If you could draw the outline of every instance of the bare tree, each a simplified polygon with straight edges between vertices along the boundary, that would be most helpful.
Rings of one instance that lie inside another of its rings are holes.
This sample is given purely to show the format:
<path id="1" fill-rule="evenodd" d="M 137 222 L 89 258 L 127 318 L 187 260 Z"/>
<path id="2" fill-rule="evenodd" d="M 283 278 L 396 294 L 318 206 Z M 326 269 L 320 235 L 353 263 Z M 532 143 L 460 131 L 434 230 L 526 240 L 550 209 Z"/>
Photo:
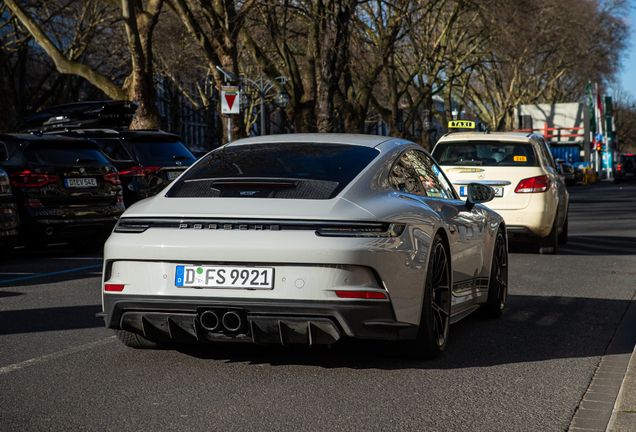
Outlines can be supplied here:
<path id="1" fill-rule="evenodd" d="M 42 24 L 46 24 L 46 20 L 42 21 L 41 16 L 30 13 L 28 9 L 16 0 L 3 0 L 27 30 L 31 36 L 53 61 L 59 74 L 77 75 L 85 79 L 113 99 L 136 101 L 139 105 L 136 118 L 131 128 L 156 128 L 158 123 L 153 84 L 152 41 L 152 33 L 163 4 L 163 0 L 149 0 L 145 9 L 141 0 L 112 1 L 121 7 L 121 15 L 128 35 L 129 49 L 132 66 L 132 73 L 123 86 L 116 85 L 111 78 L 101 73 L 72 55 L 74 50 L 63 47 L 64 40 L 53 41 L 49 32 L 43 30 Z M 94 4 L 96 0 L 88 0 L 86 5 Z"/>

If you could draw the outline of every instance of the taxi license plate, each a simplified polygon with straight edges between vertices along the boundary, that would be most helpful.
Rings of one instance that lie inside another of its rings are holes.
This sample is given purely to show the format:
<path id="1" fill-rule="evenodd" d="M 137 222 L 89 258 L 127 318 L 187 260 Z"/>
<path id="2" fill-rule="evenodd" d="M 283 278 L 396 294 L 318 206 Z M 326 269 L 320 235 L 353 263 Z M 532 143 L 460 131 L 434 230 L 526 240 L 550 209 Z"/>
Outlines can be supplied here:
<path id="1" fill-rule="evenodd" d="M 265 267 L 245 267 L 223 266 L 196 266 L 181 265 L 176 266 L 175 279 L 175 286 L 180 287 L 215 288 L 269 289 L 273 289 L 274 268 Z"/>
<path id="2" fill-rule="evenodd" d="M 502 187 L 493 187 L 493 188 L 495 192 L 495 197 L 503 197 L 504 188 Z M 463 197 L 467 196 L 467 186 L 460 186 L 460 196 Z"/>
<path id="3" fill-rule="evenodd" d="M 169 171 L 168 170 L 167 175 L 168 180 L 173 180 L 177 178 L 181 175 L 182 171 Z"/>
<path id="4" fill-rule="evenodd" d="M 90 187 L 97 187 L 97 182 L 95 178 L 72 178 L 68 179 L 65 179 L 65 183 L 66 187 L 75 187 L 79 188 Z"/>

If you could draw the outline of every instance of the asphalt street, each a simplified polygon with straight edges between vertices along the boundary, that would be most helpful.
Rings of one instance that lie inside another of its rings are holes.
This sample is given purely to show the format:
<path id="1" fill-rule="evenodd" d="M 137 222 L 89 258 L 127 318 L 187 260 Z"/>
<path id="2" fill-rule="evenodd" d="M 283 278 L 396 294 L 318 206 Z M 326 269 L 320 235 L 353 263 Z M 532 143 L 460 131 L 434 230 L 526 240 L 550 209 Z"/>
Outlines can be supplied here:
<path id="1" fill-rule="evenodd" d="M 511 244 L 508 306 L 501 320 L 491 321 L 469 318 L 453 326 L 446 354 L 433 361 L 406 361 L 394 355 L 390 345 L 349 341 L 329 348 L 296 349 L 247 345 L 192 346 L 163 350 L 133 350 L 122 345 L 94 314 L 100 311 L 100 255 L 80 256 L 60 246 L 34 253 L 20 250 L 14 258 L 0 264 L 0 431 L 148 430 L 279 431 L 378 431 L 395 430 L 436 431 L 566 431 L 631 302 L 636 301 L 636 182 L 617 185 L 604 181 L 598 185 L 571 188 L 570 239 L 557 256 L 534 255 L 522 244 Z M 631 353 L 633 345 L 620 347 L 621 354 Z"/>

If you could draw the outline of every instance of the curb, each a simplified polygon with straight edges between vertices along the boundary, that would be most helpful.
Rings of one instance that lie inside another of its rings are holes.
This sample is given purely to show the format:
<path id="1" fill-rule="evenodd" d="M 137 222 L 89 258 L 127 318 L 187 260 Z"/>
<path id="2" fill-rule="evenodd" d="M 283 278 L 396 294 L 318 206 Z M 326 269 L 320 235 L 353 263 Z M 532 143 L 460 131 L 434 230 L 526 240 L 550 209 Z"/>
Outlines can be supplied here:
<path id="1" fill-rule="evenodd" d="M 619 432 L 636 431 L 636 348 L 635 348 L 630 361 L 617 399 L 607 428 L 607 432 Z"/>

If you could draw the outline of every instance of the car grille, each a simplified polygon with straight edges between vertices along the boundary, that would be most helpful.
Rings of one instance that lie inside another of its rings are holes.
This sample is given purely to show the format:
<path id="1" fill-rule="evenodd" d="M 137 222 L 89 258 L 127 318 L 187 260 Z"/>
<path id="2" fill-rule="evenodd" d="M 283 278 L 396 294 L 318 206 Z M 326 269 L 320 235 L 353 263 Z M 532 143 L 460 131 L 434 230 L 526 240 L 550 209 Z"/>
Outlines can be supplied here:
<path id="1" fill-rule="evenodd" d="M 379 232 L 386 231 L 390 224 L 379 222 L 336 222 L 314 221 L 274 220 L 262 220 L 212 219 L 129 219 L 120 219 L 115 232 L 143 232 L 149 229 L 184 229 L 207 230 L 264 230 L 268 231 L 295 230 L 344 229 L 361 230 L 371 230 Z"/>

